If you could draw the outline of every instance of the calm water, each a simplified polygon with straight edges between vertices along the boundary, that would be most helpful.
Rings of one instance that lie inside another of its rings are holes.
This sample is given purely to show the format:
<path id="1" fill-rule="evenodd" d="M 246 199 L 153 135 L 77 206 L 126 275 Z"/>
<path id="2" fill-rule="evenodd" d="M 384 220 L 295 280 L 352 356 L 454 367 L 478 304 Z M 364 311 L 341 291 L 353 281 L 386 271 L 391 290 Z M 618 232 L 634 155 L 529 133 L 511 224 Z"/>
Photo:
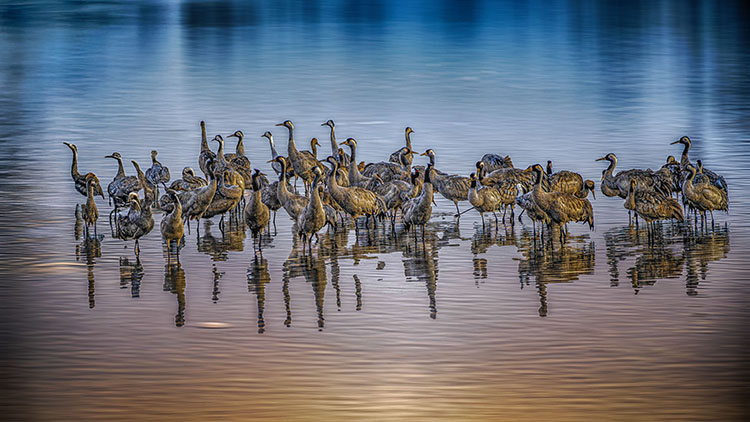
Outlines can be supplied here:
<path id="1" fill-rule="evenodd" d="M 747 8 L 732 2 L 629 2 L 620 6 L 597 2 L 532 2 L 528 4 L 447 1 L 405 5 L 401 2 L 15 2 L 0 6 L 0 255 L 2 413 L 9 419 L 50 420 L 114 419 L 401 420 L 740 420 L 747 417 L 747 263 L 750 253 L 748 160 L 750 156 L 750 33 Z M 209 135 L 244 130 L 249 159 L 269 174 L 270 150 L 260 134 L 271 129 L 282 152 L 286 147 L 286 131 L 272 125 L 292 118 L 300 147 L 316 135 L 328 155 L 328 134 L 320 122 L 334 118 L 339 138 L 356 137 L 363 160 L 380 161 L 403 143 L 403 127 L 412 126 L 415 149 L 434 148 L 439 170 L 468 174 L 484 152 L 510 154 L 518 167 L 552 159 L 557 169 L 573 169 L 598 182 L 604 166 L 593 159 L 615 151 L 622 167 L 658 167 L 669 154 L 679 156 L 681 149 L 668 143 L 686 134 L 695 141 L 690 156 L 728 178 L 731 215 L 718 214 L 713 231 L 664 226 L 654 243 L 629 224 L 621 200 L 597 196 L 595 232 L 576 225 L 565 248 L 540 250 L 532 241 L 529 223 L 484 230 L 476 212 L 454 220 L 451 204 L 439 196 L 424 244 L 385 230 L 343 230 L 323 236 L 312 256 L 303 256 L 292 238 L 285 212 L 278 213 L 277 229 L 264 238 L 263 258 L 253 256 L 251 239 L 231 226 L 222 234 L 215 219 L 187 236 L 179 264 L 168 265 L 157 229 L 141 241 L 141 259 L 136 261 L 131 243 L 112 239 L 105 217 L 111 208 L 99 200 L 101 240 L 83 240 L 73 218 L 75 204 L 84 201 L 70 181 L 68 141 L 79 145 L 81 172 L 93 171 L 107 184 L 116 171 L 115 161 L 102 158 L 116 150 L 146 167 L 153 147 L 175 178 L 184 166 L 197 167 L 200 119 L 207 121 Z"/>

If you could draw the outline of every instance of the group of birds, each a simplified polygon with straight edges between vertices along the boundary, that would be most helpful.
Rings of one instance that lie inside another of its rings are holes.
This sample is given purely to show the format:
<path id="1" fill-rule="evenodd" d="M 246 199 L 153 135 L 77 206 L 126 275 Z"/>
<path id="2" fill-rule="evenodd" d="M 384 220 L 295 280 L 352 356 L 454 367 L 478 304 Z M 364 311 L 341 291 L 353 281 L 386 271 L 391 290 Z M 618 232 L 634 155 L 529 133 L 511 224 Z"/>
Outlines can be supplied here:
<path id="1" fill-rule="evenodd" d="M 431 216 L 436 192 L 455 204 L 457 217 L 463 214 L 458 203 L 468 201 L 484 220 L 484 213 L 492 213 L 498 223 L 497 213 L 502 210 L 503 224 L 510 207 L 510 224 L 514 222 L 516 204 L 532 219 L 536 236 L 536 225 L 557 231 L 562 243 L 567 235 L 567 222 L 583 222 L 594 228 L 593 207 L 587 198 L 589 193 L 595 198 L 595 183 L 572 171 L 553 172 L 551 160 L 544 169 L 539 163 L 517 169 L 508 155 L 486 154 L 476 163 L 476 170 L 468 176 L 443 172 L 437 169 L 435 150 L 429 149 L 420 154 L 429 160 L 426 165 L 413 165 L 412 128 L 405 128 L 405 145 L 391 154 L 386 161 L 368 163 L 357 161 L 358 143 L 353 137 L 337 143 L 334 122 L 330 120 L 321 124 L 330 130 L 331 156 L 318 160 L 319 139 L 312 138 L 309 150 L 299 150 L 295 142 L 293 122 L 287 120 L 276 125 L 288 129 L 287 155 L 278 154 L 271 131 L 261 135 L 269 142 L 271 153 L 270 165 L 279 179 L 272 182 L 260 170 L 252 168 L 243 144 L 244 134 L 239 130 L 228 136 L 237 138 L 235 153 L 225 153 L 225 139 L 218 134 L 211 140 L 219 145 L 215 152 L 210 148 L 205 123 L 201 122 L 201 149 L 197 159 L 203 178 L 188 166 L 182 170 L 181 178 L 171 181 L 169 169 L 157 160 L 157 150 L 151 153 L 152 166 L 143 172 L 136 161 L 131 161 L 137 175 L 126 176 L 122 157 L 117 151 L 107 157 L 118 161 L 118 171 L 107 187 L 110 203 L 115 205 L 109 217 L 114 236 L 123 240 L 135 240 L 135 253 L 139 254 L 138 240 L 154 229 L 153 209 L 165 212 L 159 228 L 170 255 L 173 241 L 178 254 L 186 223 L 220 215 L 222 226 L 225 213 L 249 226 L 260 252 L 260 236 L 282 207 L 294 223 L 294 231 L 310 252 L 313 239 L 324 226 L 336 227 L 347 219 L 365 218 L 367 224 L 388 218 L 393 228 L 399 215 L 405 229 L 423 229 Z M 693 166 L 688 159 L 690 140 L 685 136 L 679 140 L 685 147 L 680 163 L 671 156 L 659 171 L 629 170 L 612 175 L 618 159 L 613 153 L 598 160 L 608 160 L 611 165 L 603 172 L 601 190 L 607 196 L 618 196 L 625 199 L 625 208 L 649 222 L 672 218 L 684 220 L 682 210 L 671 193 L 680 192 L 686 206 L 705 216 L 706 211 L 727 210 L 726 184 L 723 178 L 698 164 Z M 81 174 L 78 170 L 78 151 L 76 145 L 65 142 L 73 153 L 71 173 L 77 191 L 87 197 L 86 203 L 77 208 L 77 215 L 86 223 L 86 234 L 93 224 L 95 234 L 98 215 L 95 196 L 105 197 L 98 178 L 94 173 Z M 296 189 L 298 178 L 303 180 L 304 195 Z M 165 194 L 159 195 L 161 185 Z"/>
<path id="2" fill-rule="evenodd" d="M 675 219 L 681 222 L 685 221 L 685 210 L 694 212 L 696 225 L 699 214 L 703 225 L 706 221 L 706 212 L 710 213 L 713 225 L 713 211 L 719 210 L 728 212 L 728 186 L 723 177 L 704 167 L 701 160 L 697 160 L 696 164 L 691 163 L 688 155 L 692 142 L 686 135 L 670 144 L 683 144 L 683 151 L 679 162 L 671 155 L 667 157 L 665 164 L 658 171 L 637 169 L 626 170 L 613 174 L 618 161 L 616 155 L 612 152 L 596 161 L 608 161 L 609 165 L 602 173 L 601 191 L 607 196 L 625 199 L 624 207 L 635 214 L 636 224 L 639 216 L 646 221 L 650 231 L 655 221 Z M 681 208 L 677 198 L 681 196 L 683 205 Z"/>

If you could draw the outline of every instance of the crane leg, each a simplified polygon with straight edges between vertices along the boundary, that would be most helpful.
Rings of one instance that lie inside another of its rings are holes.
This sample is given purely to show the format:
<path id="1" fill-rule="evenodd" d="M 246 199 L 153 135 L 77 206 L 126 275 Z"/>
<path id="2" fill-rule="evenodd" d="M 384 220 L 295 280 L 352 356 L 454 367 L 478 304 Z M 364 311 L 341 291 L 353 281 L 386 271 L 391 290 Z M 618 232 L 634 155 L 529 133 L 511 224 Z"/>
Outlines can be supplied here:
<path id="1" fill-rule="evenodd" d="M 461 213 L 458 206 L 458 201 L 454 201 L 454 205 L 455 205 L 457 211 L 456 216 L 459 217 L 460 217 Z"/>

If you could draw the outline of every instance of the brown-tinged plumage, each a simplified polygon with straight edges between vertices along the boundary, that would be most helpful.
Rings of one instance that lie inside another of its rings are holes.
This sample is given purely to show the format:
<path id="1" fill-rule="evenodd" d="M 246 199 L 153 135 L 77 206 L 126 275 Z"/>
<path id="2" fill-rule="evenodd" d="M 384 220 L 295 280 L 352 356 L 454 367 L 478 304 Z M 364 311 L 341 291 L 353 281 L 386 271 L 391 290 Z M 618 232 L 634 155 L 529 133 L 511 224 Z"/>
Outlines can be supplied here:
<path id="1" fill-rule="evenodd" d="M 634 212 L 648 223 L 660 220 L 675 219 L 681 222 L 684 221 L 683 211 L 676 199 L 651 191 L 637 191 L 637 180 L 631 179 L 627 197 L 625 198 L 624 208 Z"/>
<path id="2" fill-rule="evenodd" d="M 171 195 L 174 205 L 173 210 L 162 218 L 160 225 L 160 229 L 162 237 L 166 242 L 168 257 L 171 253 L 171 245 L 172 241 L 176 241 L 176 247 L 178 257 L 179 255 L 179 245 L 180 241 L 184 235 L 184 228 L 182 218 L 182 206 L 176 191 L 167 189 L 166 194 Z"/>
<path id="3" fill-rule="evenodd" d="M 499 183 L 511 182 L 515 185 L 520 183 L 526 191 L 530 191 L 533 187 L 535 180 L 531 165 L 525 169 L 515 168 L 501 168 L 488 173 L 484 162 L 480 161 L 476 164 L 478 183 L 484 186 L 493 186 Z M 545 177 L 542 181 L 542 187 L 545 191 L 549 191 L 549 182 Z"/>
<path id="4" fill-rule="evenodd" d="M 563 170 L 553 173 L 552 166 L 552 160 L 547 160 L 546 175 L 549 185 L 549 190 L 558 192 L 574 194 L 581 192 L 586 192 L 584 188 L 584 182 L 583 177 L 579 174 L 571 171 Z"/>
<path id="5" fill-rule="evenodd" d="M 470 186 L 468 194 L 468 199 L 471 204 L 480 214 L 483 225 L 485 224 L 483 215 L 485 212 L 489 212 L 495 215 L 495 220 L 497 224 L 497 217 L 495 213 L 504 205 L 503 203 L 502 196 L 498 190 L 493 187 L 484 186 L 480 187 L 477 186 L 477 179 L 475 173 L 471 173 L 469 178 L 470 182 Z"/>
<path id="6" fill-rule="evenodd" d="M 129 208 L 118 213 L 116 219 L 116 237 L 122 240 L 135 240 L 134 251 L 138 257 L 140 251 L 139 246 L 139 239 L 151 232 L 154 226 L 154 221 L 151 208 L 151 204 L 145 200 L 141 202 L 136 192 L 129 195 Z"/>
<path id="7" fill-rule="evenodd" d="M 496 170 L 504 168 L 513 168 L 514 165 L 509 155 L 503 156 L 495 154 L 484 154 L 480 160 L 480 162 L 484 163 L 484 168 L 487 173 L 490 173 Z"/>
<path id="8" fill-rule="evenodd" d="M 303 241 L 303 251 L 306 243 L 311 252 L 313 234 L 317 237 L 317 233 L 326 223 L 326 215 L 321 201 L 318 187 L 318 183 L 322 176 L 322 172 L 316 167 L 312 170 L 314 175 L 311 188 L 310 199 L 301 212 L 297 219 L 297 227 L 298 233 Z"/>
<path id="9" fill-rule="evenodd" d="M 339 186 L 334 176 L 339 165 L 334 157 L 330 156 L 326 159 L 332 166 L 328 174 L 327 189 L 333 198 L 345 212 L 355 219 L 360 216 L 364 215 L 369 216 L 378 216 L 385 213 L 385 203 L 379 196 L 370 190 L 354 186 L 352 187 L 345 187 Z"/>
<path id="10" fill-rule="evenodd" d="M 98 178 L 92 173 L 88 173 L 86 176 L 86 180 L 87 200 L 85 204 L 81 205 L 81 215 L 84 222 L 86 235 L 88 236 L 89 232 L 89 227 L 93 224 L 95 236 L 96 234 L 96 223 L 99 215 L 94 198 L 97 185 L 100 191 L 101 189 Z"/>
<path id="11" fill-rule="evenodd" d="M 433 166 L 431 162 L 425 169 L 424 182 L 422 193 L 418 197 L 414 198 L 409 201 L 404 203 L 402 208 L 403 216 L 402 220 L 406 229 L 414 227 L 416 237 L 416 227 L 422 227 L 422 240 L 424 243 L 425 237 L 424 229 L 431 216 L 434 191 L 432 180 L 432 176 L 434 172 Z"/>
<path id="12" fill-rule="evenodd" d="M 713 222 L 712 210 L 720 210 L 728 212 L 728 197 L 725 191 L 711 183 L 694 184 L 694 180 L 698 170 L 693 166 L 689 164 L 686 168 L 689 173 L 688 177 L 683 184 L 682 189 L 683 196 L 689 206 L 699 212 L 704 219 L 706 210 L 711 213 Z"/>
<path id="13" fill-rule="evenodd" d="M 174 181 L 170 184 L 169 189 L 172 189 L 176 191 L 188 191 L 202 187 L 207 186 L 208 182 L 204 179 L 198 176 L 196 176 L 193 169 L 189 167 L 185 167 L 182 171 L 182 178 Z"/>
<path id="14" fill-rule="evenodd" d="M 250 229 L 254 240 L 257 238 L 258 249 L 262 250 L 260 237 L 270 220 L 270 211 L 268 206 L 262 202 L 261 188 L 258 180 L 261 174 L 260 170 L 255 169 L 252 178 L 252 193 L 245 207 L 244 216 L 245 222 Z"/>

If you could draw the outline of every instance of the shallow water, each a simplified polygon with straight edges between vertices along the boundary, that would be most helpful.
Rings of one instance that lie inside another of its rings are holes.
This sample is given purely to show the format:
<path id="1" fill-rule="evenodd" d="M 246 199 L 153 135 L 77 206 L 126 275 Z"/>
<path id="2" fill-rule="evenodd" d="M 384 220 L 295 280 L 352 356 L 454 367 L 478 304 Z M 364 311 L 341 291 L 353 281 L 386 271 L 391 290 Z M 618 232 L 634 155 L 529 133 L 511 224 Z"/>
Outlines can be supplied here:
<path id="1" fill-rule="evenodd" d="M 372 420 L 717 420 L 740 420 L 747 416 L 747 277 L 749 249 L 747 160 L 750 156 L 750 93 L 747 10 L 735 3 L 530 3 L 438 2 L 427 5 L 396 2 L 319 3 L 307 1 L 274 4 L 221 2 L 78 3 L 16 2 L 0 7 L 0 182 L 2 344 L 3 412 L 10 419 L 56 420 L 145 419 Z M 684 134 L 693 138 L 692 156 L 728 179 L 731 214 L 717 213 L 714 228 L 663 225 L 654 241 L 629 223 L 621 200 L 597 195 L 595 232 L 576 225 L 565 247 L 541 249 L 533 242 L 530 223 L 484 228 L 476 212 L 455 220 L 453 205 L 439 196 L 423 244 L 401 230 L 353 228 L 323 235 L 312 255 L 304 255 L 293 240 L 284 210 L 263 240 L 263 255 L 254 255 L 252 238 L 231 225 L 220 231 L 217 217 L 188 234 L 178 262 L 167 258 L 157 229 L 141 240 L 141 259 L 134 258 L 133 243 L 113 239 L 105 218 L 111 207 L 99 199 L 98 239 L 85 240 L 73 217 L 75 204 L 84 202 L 69 179 L 70 152 L 61 141 L 78 144 L 81 172 L 94 171 L 105 185 L 115 175 L 115 161 L 102 158 L 116 150 L 147 167 L 151 148 L 176 178 L 184 166 L 198 167 L 199 121 L 206 119 L 209 135 L 242 129 L 252 164 L 270 174 L 268 144 L 259 135 L 272 130 L 280 151 L 286 150 L 286 131 L 272 125 L 293 119 L 300 147 L 316 135 L 329 153 L 328 132 L 319 123 L 334 118 L 339 138 L 356 137 L 362 160 L 379 161 L 403 144 L 403 127 L 412 126 L 414 149 L 434 148 L 439 170 L 468 174 L 484 152 L 510 154 L 518 167 L 552 159 L 556 169 L 572 169 L 598 183 L 604 166 L 594 158 L 617 152 L 620 168 L 657 167 L 682 149 L 668 144 Z"/>

